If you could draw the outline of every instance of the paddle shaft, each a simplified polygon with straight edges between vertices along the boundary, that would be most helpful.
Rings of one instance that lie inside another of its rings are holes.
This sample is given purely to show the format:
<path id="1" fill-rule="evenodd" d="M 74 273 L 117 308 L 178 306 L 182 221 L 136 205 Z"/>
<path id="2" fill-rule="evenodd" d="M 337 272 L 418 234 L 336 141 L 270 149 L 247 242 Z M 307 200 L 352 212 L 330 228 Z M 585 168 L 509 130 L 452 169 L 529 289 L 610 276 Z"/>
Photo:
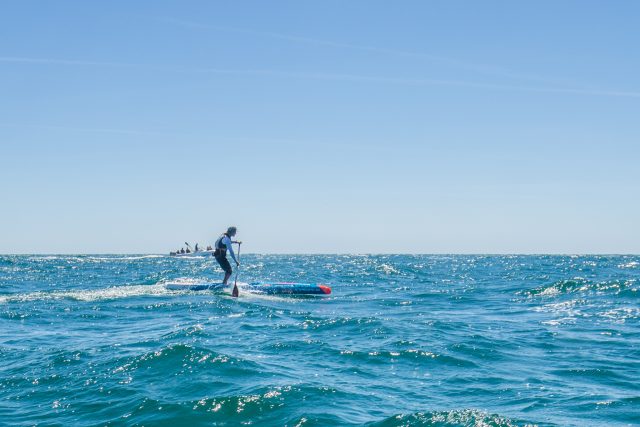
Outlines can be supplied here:
<path id="1" fill-rule="evenodd" d="M 239 263 L 240 259 L 241 245 L 242 244 L 238 243 L 238 265 L 236 268 L 236 273 L 235 277 L 234 286 L 232 293 L 233 298 L 234 297 L 238 297 L 239 295 L 239 291 L 237 285 L 237 281 L 240 267 Z"/>

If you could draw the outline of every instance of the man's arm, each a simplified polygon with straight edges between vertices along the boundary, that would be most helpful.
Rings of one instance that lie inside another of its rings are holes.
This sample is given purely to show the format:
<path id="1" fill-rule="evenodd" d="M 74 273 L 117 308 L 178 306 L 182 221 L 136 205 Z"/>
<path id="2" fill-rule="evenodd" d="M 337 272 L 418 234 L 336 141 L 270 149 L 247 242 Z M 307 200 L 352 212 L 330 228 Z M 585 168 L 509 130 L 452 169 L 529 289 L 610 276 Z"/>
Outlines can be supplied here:
<path id="1" fill-rule="evenodd" d="M 230 254 L 232 258 L 236 263 L 237 264 L 239 264 L 236 258 L 232 248 L 232 244 L 231 239 L 227 237 L 226 239 L 225 237 L 225 244 L 227 248 L 227 250 Z"/>

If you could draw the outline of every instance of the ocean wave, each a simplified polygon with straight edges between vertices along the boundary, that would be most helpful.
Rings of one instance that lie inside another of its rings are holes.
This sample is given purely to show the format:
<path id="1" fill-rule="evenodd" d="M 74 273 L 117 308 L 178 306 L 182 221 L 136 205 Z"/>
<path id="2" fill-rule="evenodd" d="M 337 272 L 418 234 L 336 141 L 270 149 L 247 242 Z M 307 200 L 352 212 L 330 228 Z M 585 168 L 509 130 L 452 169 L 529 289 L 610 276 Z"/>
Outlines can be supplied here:
<path id="1" fill-rule="evenodd" d="M 280 342 L 269 344 L 266 348 L 275 352 L 285 351 L 293 354 L 301 352 L 308 354 L 313 351 L 314 357 L 320 357 L 327 360 L 338 360 L 342 359 L 341 363 L 346 363 L 350 366 L 360 366 L 377 365 L 396 362 L 442 365 L 465 367 L 478 367 L 475 363 L 468 360 L 450 355 L 437 353 L 424 349 L 417 348 L 397 349 L 370 349 L 366 350 L 353 348 L 339 348 L 328 344 L 320 340 L 306 339 L 308 340 L 296 340 Z M 312 350 L 309 345 L 314 345 Z"/>
<path id="2" fill-rule="evenodd" d="M 581 277 L 576 277 L 572 279 L 562 280 L 522 292 L 525 296 L 534 297 L 542 297 L 555 296 L 576 293 L 598 293 L 629 296 L 640 296 L 637 280 L 635 279 L 606 281 L 597 282 L 588 280 Z"/>
<path id="3" fill-rule="evenodd" d="M 597 402 L 596 405 L 608 406 L 612 408 L 627 408 L 631 409 L 636 408 L 640 405 L 640 396 L 632 396 L 618 399 L 615 399 Z M 640 421 L 640 417 L 639 417 L 637 412 L 630 411 L 627 416 L 625 421 L 636 424 Z"/>
<path id="4" fill-rule="evenodd" d="M 378 350 L 362 351 L 347 349 L 340 350 L 340 355 L 354 360 L 354 362 L 371 363 L 398 362 L 396 361 L 410 362 L 414 361 L 419 362 L 432 362 L 435 364 L 471 368 L 478 366 L 473 362 L 462 358 L 449 355 L 434 353 L 430 351 L 417 349 L 409 349 L 396 351 L 390 350 Z"/>
<path id="5" fill-rule="evenodd" d="M 12 266 L 16 264 L 16 260 L 6 256 L 0 256 L 0 267 L 5 267 Z"/>
<path id="6" fill-rule="evenodd" d="M 49 263 L 57 261 L 67 263 L 91 264 L 118 261 L 125 261 L 148 260 L 167 258 L 166 256 L 157 254 L 142 254 L 138 255 L 38 255 L 18 256 L 18 258 L 27 262 L 40 263 Z"/>
<path id="7" fill-rule="evenodd" d="M 472 409 L 463 409 L 461 410 L 425 412 L 419 412 L 408 414 L 401 414 L 393 416 L 381 421 L 368 424 L 366 425 L 370 427 L 403 427 L 422 426 L 455 427 L 502 427 L 533 426 L 538 425 L 530 422 L 515 420 L 502 416 Z"/>
<path id="8" fill-rule="evenodd" d="M 338 415 L 326 414 L 307 410 L 308 398 L 322 403 L 327 397 L 333 397 L 337 394 L 346 401 L 350 397 L 330 387 L 321 386 L 317 387 L 292 385 L 260 387 L 253 391 L 246 393 L 211 396 L 205 395 L 197 399 L 186 399 L 141 397 L 134 401 L 113 403 L 119 406 L 119 416 L 103 419 L 103 423 L 134 423 L 142 425 L 204 425 L 227 426 L 248 425 L 271 426 L 342 425 L 349 424 L 347 419 Z"/>
<path id="9" fill-rule="evenodd" d="M 604 318 L 614 321 L 614 322 L 623 323 L 627 320 L 632 319 L 640 319 L 640 308 L 636 307 L 619 307 L 617 308 L 612 308 L 606 311 L 601 312 L 597 313 L 598 316 Z"/>
<path id="10" fill-rule="evenodd" d="M 379 328 L 384 326 L 384 323 L 378 317 L 331 317 L 329 318 L 323 318 L 319 319 L 309 318 L 305 319 L 301 324 L 301 328 L 304 329 L 317 331 L 335 329 L 333 328 L 351 327 L 359 329 L 364 328 L 368 330 L 375 330 L 377 326 Z"/>
<path id="11" fill-rule="evenodd" d="M 168 341 L 190 337 L 204 335 L 205 328 L 203 324 L 198 323 L 198 324 L 181 327 L 176 330 L 172 331 L 161 336 L 162 341 Z"/>
<path id="12" fill-rule="evenodd" d="M 112 370 L 113 374 L 122 373 L 129 373 L 140 370 L 140 371 L 149 369 L 153 372 L 163 372 L 163 376 L 176 371 L 188 370 L 192 371 L 195 366 L 205 364 L 209 366 L 213 364 L 225 365 L 224 371 L 225 375 L 236 374 L 240 371 L 248 371 L 254 373 L 260 372 L 260 366 L 254 362 L 209 350 L 201 347 L 185 344 L 169 344 L 157 350 L 146 352 L 142 354 L 128 357 L 123 361 L 119 362 L 117 367 Z"/>
<path id="13" fill-rule="evenodd" d="M 632 261 L 627 263 L 621 264 L 618 265 L 618 268 L 625 269 L 631 269 L 640 267 L 640 262 L 636 261 Z"/>
<path id="14" fill-rule="evenodd" d="M 116 256 L 87 256 L 86 259 L 104 261 L 130 260 L 152 259 L 157 258 L 163 258 L 167 257 L 164 255 L 153 254 L 149 254 L 147 255 L 138 255 Z"/>
<path id="15" fill-rule="evenodd" d="M 376 271 L 380 272 L 386 275 L 396 275 L 402 273 L 392 265 L 385 263 L 383 263 L 376 267 Z"/>
<path id="16" fill-rule="evenodd" d="M 556 318 L 545 320 L 540 323 L 551 326 L 555 326 L 575 324 L 580 319 L 585 319 L 592 318 L 614 323 L 622 324 L 629 320 L 633 320 L 640 319 L 640 308 L 633 306 L 613 306 L 608 303 L 598 303 L 585 298 L 548 303 L 534 308 L 534 311 L 554 314 Z"/>
<path id="17" fill-rule="evenodd" d="M 559 377 L 577 377 L 586 378 L 592 380 L 604 380 L 605 383 L 610 383 L 614 380 L 625 380 L 629 379 L 622 373 L 608 368 L 566 368 L 562 369 L 558 369 L 548 372 Z"/>

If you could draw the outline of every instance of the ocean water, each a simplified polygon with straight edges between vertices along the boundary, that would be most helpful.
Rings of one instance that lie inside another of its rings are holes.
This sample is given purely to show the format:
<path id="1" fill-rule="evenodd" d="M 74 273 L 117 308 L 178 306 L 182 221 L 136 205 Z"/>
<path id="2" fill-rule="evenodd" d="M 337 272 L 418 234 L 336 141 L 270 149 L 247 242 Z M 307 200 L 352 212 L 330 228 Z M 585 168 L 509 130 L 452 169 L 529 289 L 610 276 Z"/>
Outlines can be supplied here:
<path id="1" fill-rule="evenodd" d="M 325 297 L 262 296 L 242 290 L 237 300 L 224 293 L 167 291 L 162 284 L 169 280 L 219 280 L 221 273 L 212 259 L 178 259 L 155 255 L 74 256 L 0 256 L 0 425 L 39 425 L 332 426 L 557 426 L 640 425 L 640 256 L 524 256 L 338 255 L 316 256 L 245 255 L 239 281 L 278 280 L 329 283 L 334 293 Z"/>

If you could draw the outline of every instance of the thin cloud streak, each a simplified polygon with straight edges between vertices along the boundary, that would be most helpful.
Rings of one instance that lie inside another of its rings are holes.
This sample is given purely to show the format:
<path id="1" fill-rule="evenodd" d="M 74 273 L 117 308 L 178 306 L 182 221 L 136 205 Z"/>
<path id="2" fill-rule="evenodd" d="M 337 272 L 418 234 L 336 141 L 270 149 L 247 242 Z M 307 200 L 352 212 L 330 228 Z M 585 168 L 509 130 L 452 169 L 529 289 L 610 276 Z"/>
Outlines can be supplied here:
<path id="1" fill-rule="evenodd" d="M 73 66 L 87 66 L 132 68 L 145 70 L 193 73 L 205 73 L 235 75 L 244 75 L 267 76 L 282 78 L 293 78 L 327 80 L 380 83 L 419 86 L 439 86 L 464 87 L 493 90 L 566 94 L 616 97 L 639 98 L 640 92 L 632 91 L 564 88 L 508 85 L 459 80 L 390 78 L 375 76 L 323 73 L 299 73 L 268 70 L 251 70 L 225 69 L 201 67 L 195 68 L 153 65 L 79 60 L 19 57 L 0 57 L 0 62 L 11 63 L 38 64 Z"/>
<path id="2" fill-rule="evenodd" d="M 296 77 L 301 77 L 305 76 L 319 79 L 359 81 L 422 86 L 453 86 L 510 91 L 550 93 L 602 96 L 621 97 L 630 97 L 635 98 L 640 97 L 640 92 L 630 91 L 605 90 L 589 89 L 575 89 L 563 88 L 507 85 L 477 82 L 458 80 L 432 79 L 403 79 L 341 74 L 305 74 L 287 73 L 287 76 Z"/>
<path id="3" fill-rule="evenodd" d="M 201 137 L 201 133 L 189 131 L 164 131 L 125 129 L 107 128 L 90 128 L 78 126 L 66 126 L 43 124 L 23 123 L 25 124 L 11 123 L 4 123 L 0 122 L 0 128 L 32 129 L 39 130 L 51 130 L 67 132 L 80 133 L 115 134 L 123 135 L 186 138 Z M 208 139 L 215 139 L 239 143 L 277 144 L 280 146 L 291 146 L 292 149 L 299 148 L 302 143 L 312 147 L 331 147 L 335 150 L 342 151 L 349 149 L 362 149 L 382 151 L 386 151 L 385 147 L 377 146 L 369 144 L 359 144 L 348 141 L 338 141 L 278 138 L 269 137 L 251 138 L 235 136 L 231 137 L 227 136 L 221 137 L 214 135 Z M 397 151 L 398 147 L 392 148 Z"/>
<path id="4" fill-rule="evenodd" d="M 425 59 L 434 62 L 497 77 L 502 77 L 556 84 L 567 84 L 560 81 L 525 73 L 516 72 L 503 67 L 495 65 L 471 63 L 457 59 L 424 53 L 384 48 L 323 40 L 271 32 L 258 31 L 247 29 L 205 24 L 172 18 L 157 18 L 161 22 L 174 24 L 189 28 L 200 29 L 258 36 L 309 44 L 345 49 L 364 51 L 381 54 Z M 579 89 L 588 89 L 581 86 Z"/>
<path id="5" fill-rule="evenodd" d="M 45 125 L 36 125 L 30 124 L 24 125 L 13 123 L 0 123 L 0 127 L 9 128 L 23 128 L 47 130 L 56 130 L 68 132 L 96 133 L 117 134 L 145 136 L 174 136 L 179 137 L 185 135 L 182 133 L 165 132 L 153 131 L 144 131 L 125 129 L 103 128 L 68 127 L 67 126 Z"/>
<path id="6" fill-rule="evenodd" d="M 42 58 L 24 57 L 0 57 L 0 63 L 32 64 L 74 66 L 103 67 L 126 68 L 156 71 L 182 72 L 193 73 L 209 73 L 224 74 L 247 75 L 273 74 L 273 72 L 266 70 L 249 70 L 227 69 L 220 69 L 204 67 L 186 67 L 159 65 L 129 63 L 109 62 L 71 59 Z"/>
<path id="7" fill-rule="evenodd" d="M 80 60 L 57 59 L 45 58 L 19 57 L 0 57 L 0 62 L 9 63 L 43 64 L 62 65 L 100 66 L 109 67 L 118 67 L 141 68 L 140 64 L 119 63 L 98 61 Z"/>

